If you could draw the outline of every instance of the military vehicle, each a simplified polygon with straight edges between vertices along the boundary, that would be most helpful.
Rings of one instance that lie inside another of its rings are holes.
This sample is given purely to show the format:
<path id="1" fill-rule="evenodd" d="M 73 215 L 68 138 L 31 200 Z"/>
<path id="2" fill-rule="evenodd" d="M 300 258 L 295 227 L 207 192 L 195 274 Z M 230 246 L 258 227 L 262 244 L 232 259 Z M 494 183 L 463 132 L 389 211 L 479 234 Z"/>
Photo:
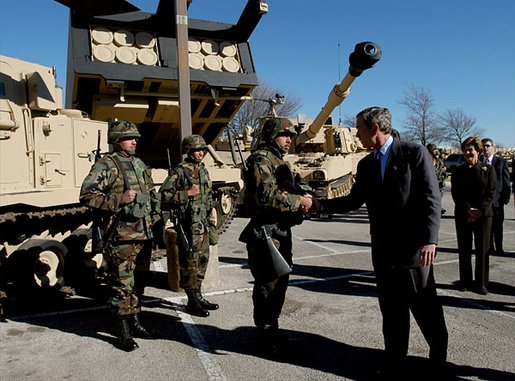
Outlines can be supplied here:
<path id="1" fill-rule="evenodd" d="M 91 8 L 87 2 L 57 0 L 71 8 L 67 92 L 67 106 L 87 113 L 94 120 L 107 120 L 111 118 L 129 119 L 137 125 L 142 136 L 138 144 L 138 154 L 151 168 L 167 168 L 167 148 L 175 155 L 174 162 L 179 160 L 181 130 L 180 107 L 180 58 L 182 53 L 188 57 L 192 133 L 202 135 L 209 146 L 215 142 L 258 83 L 250 50 L 248 39 L 261 18 L 268 10 L 264 0 L 248 0 L 236 25 L 187 18 L 187 53 L 178 51 L 180 40 L 175 28 L 175 1 L 161 0 L 154 14 L 141 11 L 124 1 L 117 1 L 113 9 L 102 9 L 98 12 L 95 4 Z M 211 148 L 205 161 L 210 173 L 218 202 L 221 230 L 235 212 L 235 201 L 243 186 L 239 169 L 229 166 Z M 120 3 L 124 3 L 131 10 L 122 14 L 106 14 L 115 12 Z"/>
<path id="2" fill-rule="evenodd" d="M 355 128 L 332 124 L 331 113 L 349 95 L 351 83 L 365 70 L 369 69 L 380 60 L 382 54 L 381 49 L 378 45 L 372 42 L 361 42 L 355 46 L 355 50 L 350 54 L 349 59 L 350 66 L 348 72 L 342 81 L 335 85 L 322 109 L 313 122 L 299 118 L 292 120 L 299 134 L 294 138 L 289 154 L 285 155 L 284 160 L 290 163 L 293 172 L 300 181 L 309 185 L 315 196 L 321 199 L 328 199 L 345 196 L 349 193 L 353 183 L 358 161 L 368 153 L 357 138 Z M 331 215 L 321 215 L 321 217 L 331 217 Z"/>
<path id="3" fill-rule="evenodd" d="M 97 150 L 104 152 L 108 151 L 107 138 L 107 123 L 90 119 L 81 111 L 62 108 L 62 89 L 56 85 L 55 74 L 51 68 L 0 55 L 0 283 L 0 289 L 5 289 L 9 283 L 46 288 L 59 288 L 63 282 L 65 258 L 69 252 L 74 252 L 75 258 L 94 270 L 100 267 L 102 260 L 87 250 L 86 245 L 91 235 L 85 225 L 92 220 L 89 211 L 78 202 L 81 184 L 91 167 Z"/>
<path id="4" fill-rule="evenodd" d="M 175 154 L 174 161 L 180 160 L 181 121 L 180 104 L 191 104 L 192 133 L 203 135 L 207 143 L 214 142 L 258 83 L 247 39 L 268 7 L 264 0 L 248 0 L 239 20 L 236 25 L 178 17 L 173 0 L 161 0 L 155 14 L 144 12 L 124 0 L 106 0 L 102 2 L 57 0 L 70 7 L 70 31 L 69 38 L 66 109 L 62 109 L 62 90 L 57 87 L 53 69 L 2 56 L 0 84 L 0 152 L 1 156 L 0 259 L 0 291 L 12 286 L 45 289 L 58 289 L 72 267 L 99 269 L 103 259 L 91 253 L 90 213 L 78 201 L 80 187 L 94 160 L 93 152 L 107 152 L 107 121 L 113 118 L 132 120 L 137 125 L 142 136 L 138 144 L 138 153 L 153 170 L 154 180 L 164 179 L 168 165 L 167 148 Z M 222 232 L 235 210 L 234 201 L 243 185 L 239 168 L 229 168 L 211 147 L 206 159 L 218 200 L 219 228 Z M 188 71 L 191 97 L 180 98 L 179 73 Z M 187 25 L 188 34 L 185 49 L 181 50 L 175 24 Z M 179 58 L 182 54 L 188 57 L 189 67 L 180 68 Z"/>

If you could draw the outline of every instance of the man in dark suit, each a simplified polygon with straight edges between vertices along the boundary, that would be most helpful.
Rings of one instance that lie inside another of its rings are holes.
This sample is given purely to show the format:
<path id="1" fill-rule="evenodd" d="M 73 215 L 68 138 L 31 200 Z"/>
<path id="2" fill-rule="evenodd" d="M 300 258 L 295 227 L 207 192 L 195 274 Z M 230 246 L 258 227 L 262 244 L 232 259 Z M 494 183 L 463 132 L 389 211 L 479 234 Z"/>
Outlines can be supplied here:
<path id="1" fill-rule="evenodd" d="M 496 149 L 495 144 L 491 138 L 484 138 L 481 140 L 484 150 L 484 154 L 480 156 L 480 160 L 494 167 L 496 175 L 496 187 L 492 205 L 493 207 L 493 214 L 490 239 L 490 252 L 493 253 L 497 251 L 497 253 L 502 255 L 504 254 L 503 243 L 504 205 L 509 204 L 511 190 L 510 189 L 510 176 L 507 161 L 500 157 L 495 155 Z"/>
<path id="2" fill-rule="evenodd" d="M 432 264 L 435 258 L 441 214 L 441 199 L 433 164 L 427 149 L 421 145 L 392 139 L 391 113 L 386 108 L 372 107 L 362 111 L 356 116 L 358 137 L 364 146 L 375 150 L 358 163 L 356 180 L 350 193 L 347 197 L 323 201 L 321 208 L 343 213 L 360 208 L 366 202 L 371 230 L 372 260 L 376 278 L 379 303 L 383 319 L 383 331 L 385 346 L 385 365 L 380 372 L 386 377 L 397 376 L 405 370 L 403 366 L 408 350 L 411 311 L 430 347 L 429 356 L 434 364 L 433 369 L 442 369 L 446 363 L 448 335 L 442 306 L 437 296 Z"/>

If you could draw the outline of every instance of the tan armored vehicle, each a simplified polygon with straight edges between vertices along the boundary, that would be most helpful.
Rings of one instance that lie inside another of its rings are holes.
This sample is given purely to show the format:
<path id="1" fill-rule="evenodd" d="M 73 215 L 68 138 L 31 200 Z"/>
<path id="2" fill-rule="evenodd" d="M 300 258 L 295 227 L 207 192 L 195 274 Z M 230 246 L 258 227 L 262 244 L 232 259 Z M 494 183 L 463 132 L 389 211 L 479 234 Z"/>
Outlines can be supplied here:
<path id="1" fill-rule="evenodd" d="M 78 203 L 79 192 L 83 180 L 93 164 L 96 149 L 107 152 L 107 123 L 92 120 L 78 110 L 62 109 L 62 90 L 57 86 L 53 69 L 0 55 L 0 279 L 4 288 L 13 283 L 24 286 L 59 287 L 63 281 L 65 257 L 72 251 L 75 259 L 89 263 L 92 268 L 98 266 L 93 257 L 84 253 L 89 231 L 82 225 L 90 222 L 89 211 Z"/>
<path id="2" fill-rule="evenodd" d="M 87 227 L 91 220 L 88 210 L 77 203 L 80 187 L 94 160 L 94 153 L 107 152 L 107 121 L 112 118 L 127 119 L 137 124 L 142 137 L 138 144 L 138 154 L 153 169 L 154 180 L 163 180 L 168 166 L 167 151 L 171 151 L 175 162 L 179 160 L 181 134 L 179 112 L 178 55 L 188 55 L 189 67 L 184 68 L 189 75 L 192 133 L 202 135 L 208 144 L 215 141 L 257 84 L 257 78 L 247 40 L 268 7 L 263 0 L 249 0 L 236 25 L 193 19 L 187 19 L 188 34 L 187 51 L 179 51 L 175 28 L 176 21 L 173 1 L 161 0 L 155 14 L 143 12 L 126 1 L 102 2 L 58 0 L 70 8 L 70 32 L 67 83 L 67 109 L 62 109 L 62 90 L 57 87 L 53 69 L 6 57 L 1 57 L 0 98 L 0 293 L 12 285 L 41 288 L 60 288 L 72 262 L 81 268 L 85 264 L 94 269 L 100 266 L 101 258 L 93 257 L 90 251 L 90 231 Z M 211 148 L 206 159 L 218 200 L 219 227 L 222 231 L 234 213 L 234 201 L 243 186 L 240 169 L 228 167 Z"/>

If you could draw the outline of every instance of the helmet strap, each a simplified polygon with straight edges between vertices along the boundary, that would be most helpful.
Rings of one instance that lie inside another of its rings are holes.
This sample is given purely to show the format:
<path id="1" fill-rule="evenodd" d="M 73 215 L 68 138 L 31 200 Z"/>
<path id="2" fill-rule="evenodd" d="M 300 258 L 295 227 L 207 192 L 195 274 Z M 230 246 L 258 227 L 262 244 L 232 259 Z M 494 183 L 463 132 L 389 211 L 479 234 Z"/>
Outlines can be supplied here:
<path id="1" fill-rule="evenodd" d="M 272 140 L 271 144 L 273 148 L 277 149 L 279 153 L 281 153 L 283 155 L 288 153 L 289 151 L 289 149 L 287 149 L 280 147 L 278 143 L 274 140 Z"/>
<path id="2" fill-rule="evenodd" d="M 128 157 L 130 157 L 134 155 L 127 151 L 117 142 L 118 143 L 113 143 L 113 146 L 115 151 L 123 156 Z"/>

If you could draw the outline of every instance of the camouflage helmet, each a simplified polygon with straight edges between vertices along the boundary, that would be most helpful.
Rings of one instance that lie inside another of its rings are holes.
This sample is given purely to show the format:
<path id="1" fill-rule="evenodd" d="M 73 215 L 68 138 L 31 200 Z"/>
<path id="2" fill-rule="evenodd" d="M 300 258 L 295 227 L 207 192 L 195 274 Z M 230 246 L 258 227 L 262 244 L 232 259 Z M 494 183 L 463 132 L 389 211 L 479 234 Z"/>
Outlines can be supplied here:
<path id="1" fill-rule="evenodd" d="M 437 146 L 435 144 L 431 143 L 430 143 L 426 145 L 427 150 L 431 152 L 437 149 Z"/>
<path id="2" fill-rule="evenodd" d="M 280 118 L 271 118 L 266 120 L 263 125 L 261 132 L 261 140 L 267 142 L 275 139 L 278 135 L 282 134 L 286 134 L 292 136 L 298 135 L 293 125 L 289 119 L 282 117 Z"/>
<path id="3" fill-rule="evenodd" d="M 108 133 L 108 144 L 114 144 L 119 143 L 119 141 L 125 138 L 140 138 L 141 136 L 135 124 L 129 121 L 123 120 L 118 120 L 120 121 L 115 121 L 109 124 Z"/>
<path id="4" fill-rule="evenodd" d="M 199 149 L 206 149 L 207 147 L 206 143 L 203 137 L 195 134 L 195 135 L 188 136 L 182 139 L 182 154 L 187 154 L 190 150 Z"/>

